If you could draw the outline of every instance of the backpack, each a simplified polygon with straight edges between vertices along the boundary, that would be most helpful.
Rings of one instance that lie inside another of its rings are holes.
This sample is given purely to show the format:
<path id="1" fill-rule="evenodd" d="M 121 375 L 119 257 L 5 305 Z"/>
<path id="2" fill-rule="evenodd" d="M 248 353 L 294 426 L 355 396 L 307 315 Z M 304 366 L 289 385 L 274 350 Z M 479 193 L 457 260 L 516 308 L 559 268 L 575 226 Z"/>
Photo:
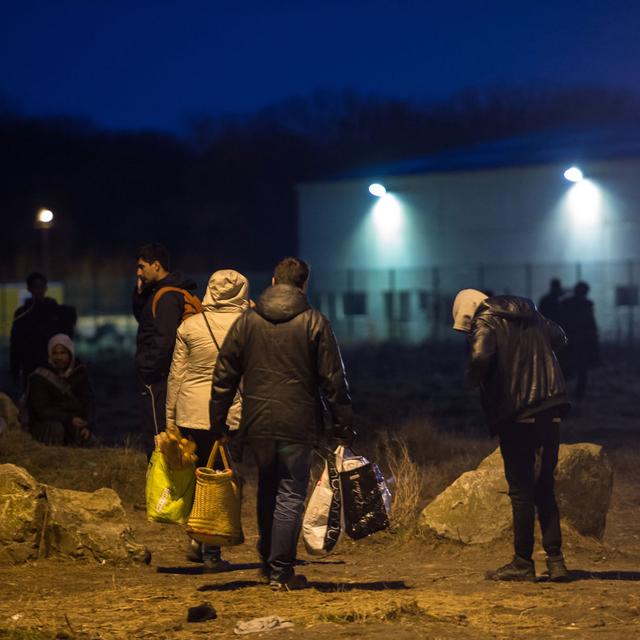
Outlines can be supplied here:
<path id="1" fill-rule="evenodd" d="M 170 286 L 162 287 L 154 294 L 152 302 L 152 316 L 155 320 L 157 306 L 159 301 L 164 294 L 171 292 L 178 292 L 182 294 L 184 298 L 184 304 L 181 322 L 192 316 L 202 312 L 203 310 L 202 304 L 199 298 L 188 291 L 181 288 Z"/>

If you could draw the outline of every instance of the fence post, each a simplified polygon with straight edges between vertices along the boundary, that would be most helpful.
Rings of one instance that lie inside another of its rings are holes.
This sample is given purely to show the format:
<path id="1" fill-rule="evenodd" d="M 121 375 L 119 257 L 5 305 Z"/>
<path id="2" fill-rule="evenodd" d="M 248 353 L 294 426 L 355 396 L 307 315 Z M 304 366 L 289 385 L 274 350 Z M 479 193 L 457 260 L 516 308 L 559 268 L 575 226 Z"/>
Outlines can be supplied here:
<path id="1" fill-rule="evenodd" d="M 634 313 L 634 305 L 629 303 L 628 308 L 628 343 L 630 346 L 634 346 L 635 339 L 634 336 L 634 326 L 635 322 Z M 634 279 L 633 275 L 634 271 L 634 265 L 633 260 L 628 260 L 628 281 L 631 289 Z M 629 302 L 633 302 L 631 299 Z"/>
<path id="2" fill-rule="evenodd" d="M 434 303 L 432 305 L 432 312 L 433 316 L 432 321 L 432 336 L 435 341 L 439 340 L 440 330 L 441 302 L 440 297 L 440 274 L 438 266 L 434 266 L 432 269 L 432 286 Z"/>
<path id="3" fill-rule="evenodd" d="M 350 299 L 350 295 L 353 291 L 353 287 L 354 275 L 352 269 L 347 269 L 346 275 L 347 293 L 347 298 Z M 347 316 L 347 333 L 349 341 L 351 342 L 353 338 L 353 316 L 350 312 Z M 349 310 L 352 311 L 352 309 Z"/>
<path id="4" fill-rule="evenodd" d="M 532 272 L 532 266 L 529 262 L 525 266 L 525 290 L 527 298 L 532 298 L 533 292 L 532 279 L 533 281 Z"/>

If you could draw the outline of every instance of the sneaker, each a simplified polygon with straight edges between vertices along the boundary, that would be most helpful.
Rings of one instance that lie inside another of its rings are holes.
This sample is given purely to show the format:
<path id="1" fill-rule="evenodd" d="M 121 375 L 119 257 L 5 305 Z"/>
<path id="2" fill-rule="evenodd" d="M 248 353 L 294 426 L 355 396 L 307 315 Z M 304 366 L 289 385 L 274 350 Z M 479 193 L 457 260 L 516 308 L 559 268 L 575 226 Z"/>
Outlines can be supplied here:
<path id="1" fill-rule="evenodd" d="M 563 555 L 560 554 L 556 556 L 547 556 L 546 563 L 548 572 L 549 580 L 555 582 L 569 582 L 569 575 L 565 564 Z"/>
<path id="2" fill-rule="evenodd" d="M 269 583 L 272 590 L 278 592 L 284 592 L 300 590 L 306 588 L 308 584 L 306 577 L 301 574 L 294 574 L 284 582 L 273 579 Z"/>
<path id="3" fill-rule="evenodd" d="M 219 573 L 229 571 L 231 568 L 231 562 L 221 559 L 204 558 L 202 572 L 205 573 Z"/>
<path id="4" fill-rule="evenodd" d="M 196 563 L 203 563 L 202 546 L 199 542 L 192 539 L 188 544 L 187 550 L 185 556 L 188 561 Z"/>
<path id="5" fill-rule="evenodd" d="M 509 563 L 495 570 L 486 572 L 486 579 L 497 581 L 536 581 L 534 562 L 531 560 L 526 560 L 514 555 L 514 559 Z"/>

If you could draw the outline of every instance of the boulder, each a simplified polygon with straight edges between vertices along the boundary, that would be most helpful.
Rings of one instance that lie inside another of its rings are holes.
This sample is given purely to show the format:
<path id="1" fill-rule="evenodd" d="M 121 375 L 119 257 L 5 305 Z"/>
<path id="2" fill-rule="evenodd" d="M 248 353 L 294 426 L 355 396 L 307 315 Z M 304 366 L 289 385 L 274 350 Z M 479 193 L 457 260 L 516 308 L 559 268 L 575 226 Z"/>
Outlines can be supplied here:
<path id="1" fill-rule="evenodd" d="M 20 467 L 10 464 L 1 464 L 0 469 L 0 563 L 18 563 L 37 558 L 42 535 L 42 527 L 46 510 L 46 496 L 43 488 L 33 477 Z"/>
<path id="2" fill-rule="evenodd" d="M 22 468 L 9 464 L 0 465 L 0 563 L 17 563 L 49 556 L 63 556 L 77 558 L 91 558 L 102 562 L 149 561 L 149 555 L 144 546 L 135 542 L 119 497 L 113 490 L 105 488 L 92 492 L 84 492 L 60 489 L 39 483 Z"/>
<path id="3" fill-rule="evenodd" d="M 500 449 L 496 449 L 493 453 L 483 460 L 477 469 L 463 474 L 423 510 L 421 517 L 421 526 L 441 536 L 467 544 L 483 544 L 512 536 L 512 512 Z M 601 446 L 587 443 L 561 445 L 556 473 L 556 495 L 563 523 L 581 535 L 602 539 L 604 532 L 613 483 L 613 471 Z"/>
<path id="4" fill-rule="evenodd" d="M 70 556 L 74 558 L 89 557 L 99 561 L 120 562 L 130 560 L 145 561 L 146 548 L 135 542 L 118 494 L 110 488 L 102 488 L 92 493 L 47 487 L 46 491 L 48 508 L 44 534 L 44 547 L 46 555 Z"/>

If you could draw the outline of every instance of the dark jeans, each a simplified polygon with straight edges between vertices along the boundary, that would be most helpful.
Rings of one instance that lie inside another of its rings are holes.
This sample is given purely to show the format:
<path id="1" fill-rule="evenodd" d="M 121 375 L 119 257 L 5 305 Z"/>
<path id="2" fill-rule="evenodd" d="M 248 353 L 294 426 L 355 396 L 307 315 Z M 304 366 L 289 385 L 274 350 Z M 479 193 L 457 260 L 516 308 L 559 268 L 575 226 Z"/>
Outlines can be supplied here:
<path id="1" fill-rule="evenodd" d="M 531 559 L 534 545 L 534 529 L 536 508 L 541 528 L 543 546 L 548 556 L 560 555 L 561 542 L 560 517 L 554 493 L 554 472 L 557 464 L 559 445 L 559 424 L 549 417 L 537 417 L 535 423 L 515 423 L 508 426 L 500 435 L 500 447 L 504 461 L 505 475 L 508 483 L 513 515 L 514 546 L 516 555 L 527 560 Z"/>
<path id="2" fill-rule="evenodd" d="M 259 534 L 258 551 L 263 563 L 269 566 L 271 578 L 283 582 L 287 580 L 293 575 L 297 543 L 301 527 L 305 500 L 309 481 L 312 449 L 310 445 L 263 439 L 256 439 L 249 442 L 254 455 L 258 469 L 257 514 Z"/>
<path id="3" fill-rule="evenodd" d="M 154 436 L 165 430 L 166 424 L 166 401 L 167 383 L 166 379 L 151 385 L 145 385 L 141 384 L 141 407 L 142 411 L 141 434 L 141 442 L 149 460 L 155 447 Z"/>

